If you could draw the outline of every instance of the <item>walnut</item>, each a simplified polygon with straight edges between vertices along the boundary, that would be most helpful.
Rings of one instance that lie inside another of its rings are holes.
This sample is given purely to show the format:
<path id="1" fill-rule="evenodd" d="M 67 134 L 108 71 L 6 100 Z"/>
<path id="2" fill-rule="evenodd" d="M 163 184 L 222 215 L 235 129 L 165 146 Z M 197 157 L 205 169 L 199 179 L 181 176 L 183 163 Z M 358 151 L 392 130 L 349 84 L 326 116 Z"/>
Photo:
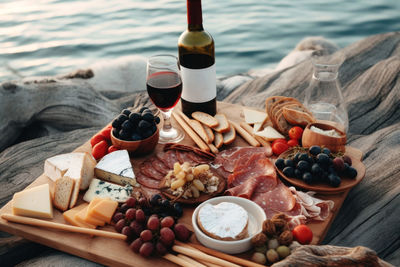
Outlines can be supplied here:
<path id="1" fill-rule="evenodd" d="M 288 246 L 292 243 L 293 239 L 293 236 L 291 231 L 290 230 L 286 230 L 282 232 L 278 238 L 278 242 L 282 245 L 284 245 Z"/>
<path id="2" fill-rule="evenodd" d="M 276 229 L 274 223 L 270 220 L 268 219 L 263 222 L 262 231 L 267 235 L 270 237 L 274 236 L 275 234 L 276 236 Z"/>
<path id="3" fill-rule="evenodd" d="M 251 240 L 252 244 L 255 246 L 261 246 L 265 245 L 265 244 L 267 240 L 267 236 L 263 233 L 262 232 L 254 236 Z"/>
<path id="4" fill-rule="evenodd" d="M 278 213 L 274 215 L 273 216 L 271 220 L 280 219 L 286 220 L 287 218 L 287 216 L 283 213 Z"/>
<path id="5" fill-rule="evenodd" d="M 271 219 L 271 221 L 275 226 L 276 230 L 276 234 L 278 235 L 283 232 L 286 227 L 287 227 L 287 223 L 286 220 L 282 219 Z"/>

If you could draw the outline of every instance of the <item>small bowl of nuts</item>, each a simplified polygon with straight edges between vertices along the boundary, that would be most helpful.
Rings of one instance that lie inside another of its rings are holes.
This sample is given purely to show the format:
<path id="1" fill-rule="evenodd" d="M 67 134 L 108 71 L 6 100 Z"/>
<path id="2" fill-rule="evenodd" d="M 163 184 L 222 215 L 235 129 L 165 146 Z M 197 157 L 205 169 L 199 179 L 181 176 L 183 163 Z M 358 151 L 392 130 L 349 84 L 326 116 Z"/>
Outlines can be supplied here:
<path id="1" fill-rule="evenodd" d="M 194 204 L 203 202 L 208 199 L 221 193 L 225 189 L 226 185 L 225 179 L 221 178 L 208 164 L 191 165 L 188 161 L 181 164 L 179 162 L 175 162 L 173 170 L 170 170 L 162 181 L 162 192 L 167 198 L 172 199 L 177 202 L 188 204 Z"/>

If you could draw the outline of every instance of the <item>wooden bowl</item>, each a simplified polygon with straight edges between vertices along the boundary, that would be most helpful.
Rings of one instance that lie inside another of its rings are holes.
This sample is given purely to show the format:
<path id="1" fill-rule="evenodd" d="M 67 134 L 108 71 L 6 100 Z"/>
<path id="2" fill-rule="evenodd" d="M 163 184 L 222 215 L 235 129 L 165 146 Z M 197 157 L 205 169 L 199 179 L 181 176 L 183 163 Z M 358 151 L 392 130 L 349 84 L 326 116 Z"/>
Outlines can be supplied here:
<path id="1" fill-rule="evenodd" d="M 330 152 L 345 152 L 345 147 L 347 139 L 345 133 L 337 128 L 327 123 L 317 122 L 308 124 L 304 130 L 302 137 L 302 146 L 307 148 L 316 145 L 323 147 L 326 147 L 332 151 Z M 336 137 L 323 134 L 315 132 L 311 130 L 311 126 L 314 126 L 320 129 L 325 130 L 334 130 L 340 134 L 340 137 Z"/>
<path id="2" fill-rule="evenodd" d="M 133 156 L 139 156 L 148 154 L 153 151 L 158 143 L 159 137 L 159 127 L 157 124 L 157 129 L 153 135 L 145 139 L 137 141 L 126 141 L 115 137 L 111 130 L 111 141 L 113 145 L 121 149 L 126 149 L 132 157 Z"/>

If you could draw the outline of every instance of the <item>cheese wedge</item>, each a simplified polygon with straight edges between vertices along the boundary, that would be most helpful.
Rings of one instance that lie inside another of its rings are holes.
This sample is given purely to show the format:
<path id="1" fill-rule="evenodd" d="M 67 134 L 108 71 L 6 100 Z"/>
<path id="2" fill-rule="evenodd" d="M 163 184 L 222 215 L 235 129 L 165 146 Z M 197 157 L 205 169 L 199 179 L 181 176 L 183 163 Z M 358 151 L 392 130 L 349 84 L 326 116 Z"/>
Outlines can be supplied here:
<path id="1" fill-rule="evenodd" d="M 88 210 L 88 216 L 92 216 L 96 218 L 98 218 L 108 223 L 110 223 L 113 215 L 118 206 L 118 202 L 115 201 L 110 199 L 103 199 L 98 203 L 90 210 Z"/>
<path id="2" fill-rule="evenodd" d="M 268 117 L 267 113 L 255 110 L 244 108 L 243 107 L 243 111 L 245 118 L 245 122 L 249 124 L 261 123 L 263 124 L 266 120 Z"/>
<path id="3" fill-rule="evenodd" d="M 125 202 L 131 195 L 133 191 L 133 187 L 129 184 L 122 186 L 114 184 L 94 178 L 91 183 L 83 198 L 83 200 L 87 202 L 91 202 L 95 197 L 107 198 L 108 197 L 116 201 L 121 202 Z"/>
<path id="4" fill-rule="evenodd" d="M 63 215 L 65 221 L 72 225 L 80 227 L 88 228 L 92 228 L 92 229 L 96 228 L 96 226 L 85 222 L 80 222 L 75 219 L 76 214 L 82 210 L 83 210 L 89 206 L 85 203 L 64 212 Z"/>
<path id="5" fill-rule="evenodd" d="M 256 132 L 255 135 L 259 136 L 263 138 L 267 141 L 272 141 L 281 138 L 286 138 L 271 126 L 268 126 L 261 131 Z"/>
<path id="6" fill-rule="evenodd" d="M 136 180 L 132 165 L 127 150 L 118 150 L 104 156 L 97 164 L 95 167 L 95 176 L 100 179 L 116 183 L 122 185 L 129 184 L 133 186 L 139 186 Z"/>
<path id="7" fill-rule="evenodd" d="M 43 184 L 14 194 L 12 201 L 12 206 L 13 214 L 17 215 L 40 218 L 53 218 L 53 211 L 49 188 L 49 184 Z"/>
<path id="8" fill-rule="evenodd" d="M 45 160 L 44 169 L 44 174 L 54 181 L 64 176 L 64 175 L 67 171 L 69 167 L 73 165 L 75 161 L 82 157 L 84 153 L 69 153 L 67 154 L 62 154 L 49 158 Z"/>
<path id="9" fill-rule="evenodd" d="M 105 221 L 99 219 L 95 217 L 91 216 L 89 216 L 91 215 L 87 212 L 93 209 L 95 205 L 96 205 L 105 198 L 94 197 L 90 203 L 89 203 L 88 207 L 84 216 L 84 221 L 88 223 L 100 226 L 104 226 L 105 225 Z"/>
<path id="10" fill-rule="evenodd" d="M 259 122 L 255 123 L 254 123 L 253 127 L 253 131 L 254 133 L 259 131 L 261 130 L 264 123 L 262 122 L 259 123 Z"/>

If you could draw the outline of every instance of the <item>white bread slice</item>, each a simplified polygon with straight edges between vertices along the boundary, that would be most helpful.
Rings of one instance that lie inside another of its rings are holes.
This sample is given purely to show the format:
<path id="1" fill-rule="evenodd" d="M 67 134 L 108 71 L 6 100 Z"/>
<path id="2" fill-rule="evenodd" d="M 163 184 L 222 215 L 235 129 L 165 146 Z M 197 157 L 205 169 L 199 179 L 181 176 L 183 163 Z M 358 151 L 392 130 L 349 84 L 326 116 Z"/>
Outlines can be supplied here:
<path id="1" fill-rule="evenodd" d="M 221 133 L 215 132 L 214 134 L 215 138 L 214 139 L 214 143 L 216 147 L 217 148 L 218 148 L 222 147 L 224 139 L 223 140 L 223 135 Z"/>
<path id="2" fill-rule="evenodd" d="M 266 121 L 268 117 L 267 113 L 259 111 L 246 108 L 243 108 L 243 111 L 246 123 L 250 124 L 261 123 L 261 125 Z"/>
<path id="3" fill-rule="evenodd" d="M 214 131 L 221 133 L 224 133 L 230 131 L 230 126 L 228 121 L 225 115 L 221 113 L 218 113 L 213 117 L 217 119 L 219 123 L 218 126 L 212 127 Z"/>
<path id="4" fill-rule="evenodd" d="M 53 206 L 62 211 L 66 211 L 68 209 L 70 202 L 71 195 L 74 187 L 75 181 L 74 179 L 67 177 L 63 177 L 61 178 L 56 180 L 55 185 L 54 191 Z"/>
<path id="5" fill-rule="evenodd" d="M 230 144 L 234 141 L 236 137 L 236 133 L 235 128 L 231 125 L 230 124 L 230 128 L 228 132 L 224 133 L 223 134 L 223 142 L 225 145 L 229 145 Z"/>
<path id="6" fill-rule="evenodd" d="M 207 134 L 209 138 L 211 144 L 213 142 L 215 137 L 214 138 L 214 133 L 212 129 L 206 125 L 202 124 L 203 127 Z"/>
<path id="7" fill-rule="evenodd" d="M 209 137 L 202 125 L 199 121 L 191 119 L 189 122 L 191 127 L 200 137 L 204 141 L 209 144 L 210 143 L 212 142 Z"/>
<path id="8" fill-rule="evenodd" d="M 219 123 L 217 119 L 210 115 L 206 113 L 198 111 L 192 113 L 192 117 L 197 120 L 206 125 L 212 128 L 217 126 Z"/>
<path id="9" fill-rule="evenodd" d="M 286 138 L 271 126 L 268 126 L 261 131 L 255 133 L 256 136 L 260 136 L 261 137 L 267 141 L 272 141 L 281 138 Z"/>

